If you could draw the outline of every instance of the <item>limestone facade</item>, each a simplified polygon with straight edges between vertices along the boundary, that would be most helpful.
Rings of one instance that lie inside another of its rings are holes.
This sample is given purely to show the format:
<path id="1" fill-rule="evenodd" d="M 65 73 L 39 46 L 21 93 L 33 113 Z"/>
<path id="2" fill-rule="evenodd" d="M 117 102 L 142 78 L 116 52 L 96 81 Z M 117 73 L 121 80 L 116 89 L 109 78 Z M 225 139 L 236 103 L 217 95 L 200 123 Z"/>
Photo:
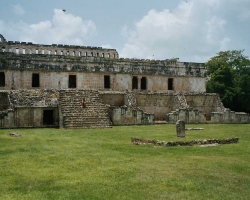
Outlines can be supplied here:
<path id="1" fill-rule="evenodd" d="M 225 123 L 229 122 L 228 118 L 236 118 L 233 122 L 243 123 L 250 122 L 247 114 L 242 117 L 225 114 L 225 109 L 217 94 L 208 94 L 205 90 L 205 63 L 181 62 L 177 59 L 156 60 L 134 59 L 119 58 L 118 52 L 114 49 L 106 49 L 99 47 L 79 46 L 55 44 L 47 45 L 8 41 L 0 34 L 0 127 L 4 128 L 21 127 L 40 127 L 89 128 L 110 127 L 114 125 L 153 124 L 157 120 L 166 120 L 170 123 L 175 123 L 178 119 L 183 120 L 187 123 L 204 123 L 208 120 L 217 123 Z"/>

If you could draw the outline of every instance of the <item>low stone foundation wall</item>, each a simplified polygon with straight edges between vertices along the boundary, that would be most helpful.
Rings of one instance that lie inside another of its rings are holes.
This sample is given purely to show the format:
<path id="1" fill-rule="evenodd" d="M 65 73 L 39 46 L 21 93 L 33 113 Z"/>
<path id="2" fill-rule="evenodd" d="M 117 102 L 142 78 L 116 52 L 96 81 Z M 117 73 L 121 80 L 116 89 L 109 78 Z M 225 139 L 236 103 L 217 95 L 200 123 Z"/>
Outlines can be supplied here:
<path id="1" fill-rule="evenodd" d="M 232 111 L 229 109 L 225 109 L 225 111 L 223 112 L 212 112 L 211 115 L 211 123 L 242 123 L 242 124 L 246 123 L 250 123 L 250 118 L 248 113 L 240 112 L 236 112 Z"/>
<path id="2" fill-rule="evenodd" d="M 238 143 L 239 139 L 238 137 L 223 139 L 213 139 L 201 140 L 183 141 L 172 141 L 168 142 L 156 140 L 148 140 L 146 139 L 134 138 L 132 136 L 131 141 L 134 145 L 148 144 L 152 144 L 158 146 L 163 146 L 167 147 L 176 146 L 186 146 L 203 145 L 220 144 L 227 144 Z"/>
<path id="3" fill-rule="evenodd" d="M 190 109 L 177 109 L 176 111 L 172 111 L 172 112 L 167 114 L 166 117 L 166 121 L 169 123 L 175 123 L 179 120 L 185 121 L 185 123 L 204 123 L 206 122 L 206 118 L 203 112 L 200 111 L 196 109 L 188 108 Z"/>
<path id="4" fill-rule="evenodd" d="M 151 114 L 143 112 L 141 109 L 132 107 L 130 106 L 122 106 L 120 107 L 111 107 L 109 108 L 111 117 L 112 124 L 115 125 L 146 125 L 153 124 L 155 123 L 154 119 L 155 120 L 154 114 Z"/>

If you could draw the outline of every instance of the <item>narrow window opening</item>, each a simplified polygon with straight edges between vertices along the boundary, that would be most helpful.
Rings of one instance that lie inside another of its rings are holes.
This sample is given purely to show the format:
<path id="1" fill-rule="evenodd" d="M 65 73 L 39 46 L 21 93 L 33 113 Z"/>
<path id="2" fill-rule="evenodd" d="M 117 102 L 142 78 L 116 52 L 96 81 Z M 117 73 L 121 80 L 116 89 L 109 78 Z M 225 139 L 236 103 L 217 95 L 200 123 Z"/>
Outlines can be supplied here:
<path id="1" fill-rule="evenodd" d="M 68 56 L 69 55 L 69 51 L 67 51 L 66 55 Z"/>
<path id="2" fill-rule="evenodd" d="M 43 110 L 43 125 L 54 125 L 54 110 Z"/>
<path id="3" fill-rule="evenodd" d="M 110 53 L 108 53 L 108 58 L 110 58 Z"/>
<path id="4" fill-rule="evenodd" d="M 73 51 L 73 56 L 75 56 L 75 51 Z"/>
<path id="5" fill-rule="evenodd" d="M 29 49 L 29 54 L 32 54 L 32 49 Z"/>
<path id="6" fill-rule="evenodd" d="M 70 88 L 76 88 L 76 75 L 69 75 L 69 79 L 68 86 Z"/>
<path id="7" fill-rule="evenodd" d="M 132 80 L 132 89 L 138 89 L 138 78 L 137 77 L 133 77 Z"/>
<path id="8" fill-rule="evenodd" d="M 13 52 L 11 47 L 9 50 L 9 52 Z"/>
<path id="9" fill-rule="evenodd" d="M 116 57 L 115 53 L 113 57 L 116 58 Z"/>
<path id="10" fill-rule="evenodd" d="M 147 81 L 146 77 L 142 77 L 141 82 L 141 90 L 147 90 Z"/>
<path id="11" fill-rule="evenodd" d="M 95 54 L 98 56 L 96 57 L 99 57 L 99 53 Z"/>
<path id="12" fill-rule="evenodd" d="M 42 50 L 42 54 L 44 54 L 44 50 Z"/>
<path id="13" fill-rule="evenodd" d="M 19 54 L 19 50 L 20 49 L 16 48 L 16 54 Z"/>
<path id="14" fill-rule="evenodd" d="M 78 53 L 79 57 L 81 56 L 81 52 L 79 50 L 79 55 Z"/>
<path id="15" fill-rule="evenodd" d="M 2 52 L 5 52 L 5 47 L 2 47 Z"/>
<path id="16" fill-rule="evenodd" d="M 24 48 L 23 47 L 22 53 L 25 54 L 26 53 Z"/>
<path id="17" fill-rule="evenodd" d="M 104 53 L 102 53 L 102 57 L 104 57 Z"/>
<path id="18" fill-rule="evenodd" d="M 35 53 L 38 54 L 38 49 L 37 50 L 36 48 Z"/>
<path id="19" fill-rule="evenodd" d="M 61 51 L 61 55 L 63 55 L 63 51 Z"/>
<path id="20" fill-rule="evenodd" d="M 106 75 L 104 77 L 104 87 L 105 89 L 109 89 L 110 87 L 110 76 Z"/>
<path id="21" fill-rule="evenodd" d="M 4 72 L 0 72 L 0 87 L 5 87 L 5 73 Z"/>
<path id="22" fill-rule="evenodd" d="M 86 51 L 85 54 L 86 58 L 88 54 L 87 53 Z"/>
<path id="23" fill-rule="evenodd" d="M 32 87 L 39 87 L 40 85 L 40 79 L 39 74 L 35 73 L 33 74 L 32 75 Z"/>
<path id="24" fill-rule="evenodd" d="M 93 53 L 92 51 L 91 54 L 92 58 L 94 54 Z"/>
<path id="25" fill-rule="evenodd" d="M 50 49 L 48 52 L 49 56 L 51 53 Z"/>
<path id="26" fill-rule="evenodd" d="M 168 90 L 173 90 L 173 78 L 169 78 L 168 81 Z"/>
<path id="27" fill-rule="evenodd" d="M 55 50 L 54 54 L 57 55 L 57 50 Z"/>

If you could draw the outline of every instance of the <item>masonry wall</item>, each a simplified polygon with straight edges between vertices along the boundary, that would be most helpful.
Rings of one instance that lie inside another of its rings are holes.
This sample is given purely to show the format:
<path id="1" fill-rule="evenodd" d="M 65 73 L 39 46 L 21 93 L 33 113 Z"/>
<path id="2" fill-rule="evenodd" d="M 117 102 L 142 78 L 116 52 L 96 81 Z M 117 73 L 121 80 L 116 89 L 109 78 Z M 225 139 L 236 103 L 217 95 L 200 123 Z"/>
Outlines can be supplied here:
<path id="1" fill-rule="evenodd" d="M 176 93 L 156 93 L 133 91 L 135 92 L 122 92 L 102 91 L 100 95 L 106 105 L 107 104 L 113 106 L 120 106 L 127 105 L 127 106 L 131 105 L 135 107 L 139 107 L 144 112 L 149 113 L 153 113 L 155 116 L 155 120 L 166 120 L 166 114 L 173 112 L 180 108 L 181 106 Z M 211 120 L 211 112 L 221 112 L 225 109 L 220 100 L 217 94 L 213 93 L 187 93 L 183 94 L 186 99 L 188 107 L 192 110 L 197 110 L 202 113 L 206 120 Z M 126 97 L 130 94 L 131 98 L 129 103 Z"/>
<path id="2" fill-rule="evenodd" d="M 80 89 L 110 90 L 113 91 L 133 91 L 131 90 L 158 92 L 166 92 L 170 91 L 175 92 L 205 92 L 205 80 L 204 76 L 205 68 L 203 63 L 188 63 L 169 60 L 150 60 L 122 59 L 99 57 L 87 57 L 85 56 L 79 57 L 60 55 L 28 54 L 18 54 L 2 52 L 0 55 L 0 72 L 5 74 L 5 84 L 0 89 L 21 89 L 32 88 L 32 74 L 34 73 L 39 74 L 40 81 L 39 88 L 46 89 L 44 88 L 65 89 L 69 88 L 69 82 L 68 84 L 69 75 L 76 75 L 76 84 L 75 88 Z M 105 85 L 105 76 L 108 76 L 108 84 Z M 133 78 L 135 78 L 137 82 L 133 83 Z"/>
<path id="3" fill-rule="evenodd" d="M 59 125 L 59 117 L 58 110 L 59 109 L 51 107 L 53 108 L 48 107 L 44 108 L 34 107 L 23 107 L 19 108 L 16 108 L 12 111 L 7 112 L 4 116 L 0 117 L 0 128 L 17 128 L 15 127 L 22 128 L 41 127 L 58 127 Z M 43 114 L 44 110 L 53 110 L 53 119 L 54 123 L 49 125 L 45 124 L 44 123 L 43 118 Z"/>
<path id="4" fill-rule="evenodd" d="M 113 126 L 114 125 L 143 125 L 141 124 L 147 125 L 154 124 L 154 114 L 151 114 L 143 112 L 141 109 L 130 107 L 132 106 L 122 106 L 120 107 L 110 107 L 110 113 Z"/>
<path id="5" fill-rule="evenodd" d="M 185 96 L 187 103 L 190 108 L 195 109 L 201 111 L 205 114 L 207 120 L 211 120 L 211 112 L 223 112 L 224 108 L 225 109 L 218 95 L 219 94 L 211 93 L 201 93 L 196 94 L 188 93 L 190 94 L 185 94 Z"/>
<path id="6" fill-rule="evenodd" d="M 232 111 L 229 109 L 225 109 L 224 112 L 212 112 L 211 115 L 211 122 L 214 123 L 246 123 L 250 123 L 250 118 L 248 113 L 240 112 L 236 112 Z"/>
<path id="7" fill-rule="evenodd" d="M 126 93 L 124 92 L 110 92 L 100 91 L 102 92 L 98 92 L 100 93 L 100 97 L 103 101 L 106 104 L 112 106 L 124 106 L 125 104 L 125 99 Z"/>
<path id="8" fill-rule="evenodd" d="M 5 52 L 11 52 L 17 54 L 33 54 L 54 55 L 63 55 L 75 57 L 87 56 L 98 57 L 115 58 L 119 58 L 119 56 L 116 50 L 114 49 L 108 49 L 100 47 L 82 46 L 71 45 L 55 44 L 50 45 L 38 44 L 34 44 L 30 42 L 24 42 L 14 41 L 16 42 L 10 41 L 6 41 L 4 37 L 0 34 L 0 38 L 3 40 L 0 40 L 0 51 Z"/>
<path id="9" fill-rule="evenodd" d="M 156 120 L 165 120 L 165 115 L 173 110 L 177 109 L 180 105 L 176 97 L 176 95 L 170 94 L 157 94 L 151 93 L 153 94 L 148 93 L 150 94 L 137 94 L 136 97 L 136 105 L 140 108 L 145 112 L 150 113 L 154 113 L 155 115 Z"/>
<path id="10" fill-rule="evenodd" d="M 21 71 L 13 70 L 0 70 L 5 73 L 5 87 L 0 87 L 0 89 L 33 89 L 37 88 L 44 89 L 69 89 L 69 75 L 76 75 L 76 89 L 92 89 L 96 90 L 119 91 L 132 90 L 132 75 L 122 74 L 117 75 L 105 73 L 75 72 L 59 72 L 39 71 L 31 70 L 27 71 L 19 70 Z M 157 91 L 161 92 L 172 91 L 179 92 L 184 91 L 190 91 L 194 90 L 199 92 L 204 91 L 204 82 L 202 78 L 192 77 L 173 77 L 153 75 L 145 75 L 147 82 L 147 91 Z M 39 87 L 32 87 L 32 74 L 39 74 Z M 110 88 L 105 88 L 104 81 L 104 76 L 109 74 L 110 78 Z M 168 90 L 168 78 L 173 78 L 174 90 Z M 139 81 L 138 82 L 138 88 L 133 91 L 141 91 L 141 87 L 140 83 L 142 76 L 137 76 Z"/>

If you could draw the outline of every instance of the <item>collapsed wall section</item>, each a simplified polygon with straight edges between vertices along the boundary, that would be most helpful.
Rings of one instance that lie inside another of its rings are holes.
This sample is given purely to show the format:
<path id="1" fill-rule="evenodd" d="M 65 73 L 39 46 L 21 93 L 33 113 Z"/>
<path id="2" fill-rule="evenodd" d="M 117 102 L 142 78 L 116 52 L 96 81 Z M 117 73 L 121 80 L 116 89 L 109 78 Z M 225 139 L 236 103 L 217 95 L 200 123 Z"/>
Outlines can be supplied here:
<path id="1" fill-rule="evenodd" d="M 56 90 L 10 90 L 8 91 L 0 91 L 0 95 L 7 94 L 9 101 L 9 108 L 0 119 L 0 128 L 20 128 L 41 127 L 58 127 L 59 122 L 57 101 L 59 94 Z"/>

